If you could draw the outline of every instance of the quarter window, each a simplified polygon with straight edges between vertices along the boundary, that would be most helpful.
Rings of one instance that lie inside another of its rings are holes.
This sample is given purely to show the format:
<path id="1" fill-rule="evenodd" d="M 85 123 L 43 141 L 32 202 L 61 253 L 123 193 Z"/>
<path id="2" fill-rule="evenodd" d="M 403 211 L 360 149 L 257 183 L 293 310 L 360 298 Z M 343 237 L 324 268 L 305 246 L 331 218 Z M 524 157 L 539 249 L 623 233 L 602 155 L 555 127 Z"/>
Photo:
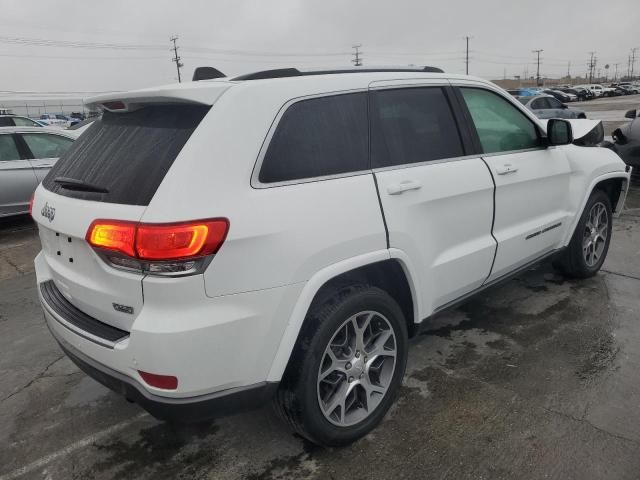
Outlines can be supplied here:
<path id="1" fill-rule="evenodd" d="M 369 168 L 368 155 L 367 93 L 356 93 L 330 96 L 299 101 L 290 106 L 282 116 L 266 152 L 259 175 L 260 182 L 268 183 L 317 177 L 365 170 Z"/>
<path id="2" fill-rule="evenodd" d="M 70 139 L 62 136 L 45 134 L 33 133 L 35 134 L 21 134 L 32 153 L 34 158 L 59 158 L 70 146 L 74 142 Z"/>
<path id="3" fill-rule="evenodd" d="M 438 87 L 428 87 L 426 88 L 408 88 L 392 90 L 382 90 L 372 93 L 372 164 L 373 168 L 416 163 L 464 155 L 460 136 L 450 106 L 442 88 Z"/>
<path id="4" fill-rule="evenodd" d="M 509 102 L 497 94 L 486 90 L 474 88 L 461 88 L 462 93 L 476 129 L 484 153 L 504 152 L 542 147 L 536 126 L 522 112 Z"/>

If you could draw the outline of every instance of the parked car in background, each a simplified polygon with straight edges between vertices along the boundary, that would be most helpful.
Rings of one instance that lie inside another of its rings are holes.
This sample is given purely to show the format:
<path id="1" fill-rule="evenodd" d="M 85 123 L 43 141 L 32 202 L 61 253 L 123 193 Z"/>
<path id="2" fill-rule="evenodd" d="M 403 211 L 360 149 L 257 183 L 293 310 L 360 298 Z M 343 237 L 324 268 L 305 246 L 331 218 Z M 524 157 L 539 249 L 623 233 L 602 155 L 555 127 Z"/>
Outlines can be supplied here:
<path id="1" fill-rule="evenodd" d="M 15 115 L 0 115 L 0 127 L 9 127 L 13 126 L 24 127 L 42 127 L 42 125 L 36 121 L 27 117 Z"/>
<path id="2" fill-rule="evenodd" d="M 538 94 L 538 91 L 530 88 L 519 88 L 515 89 L 509 89 L 507 92 L 513 96 L 534 96 Z"/>
<path id="3" fill-rule="evenodd" d="M 179 422 L 200 420 L 271 402 L 296 433 L 327 447 L 346 445 L 366 435 L 382 421 L 402 386 L 410 338 L 423 320 L 541 260 L 556 255 L 556 265 L 570 277 L 594 277 L 607 256 L 614 214 L 622 209 L 629 177 L 623 162 L 612 151 L 575 145 L 572 120 L 552 119 L 543 123 L 511 96 L 488 81 L 431 69 L 303 71 L 293 68 L 255 73 L 213 82 L 193 82 L 90 98 L 88 105 L 104 109 L 103 117 L 78 139 L 35 192 L 33 210 L 43 248 L 34 261 L 39 294 L 47 326 L 63 350 L 82 370 L 157 416 Z"/>
<path id="4" fill-rule="evenodd" d="M 28 213 L 30 199 L 37 186 L 44 178 L 59 156 L 63 154 L 73 143 L 74 137 L 62 130 L 39 127 L 1 127 L 0 132 L 0 217 L 4 217 L 19 214 Z"/>
<path id="5" fill-rule="evenodd" d="M 559 90 L 553 89 L 546 89 L 540 92 L 552 96 L 558 100 L 563 103 L 569 102 L 577 100 L 577 96 L 572 94 L 566 93 Z"/>
<path id="6" fill-rule="evenodd" d="M 557 118 L 574 119 L 587 118 L 585 112 L 578 109 L 570 108 L 552 96 L 544 94 L 546 95 L 538 95 L 534 97 L 518 97 L 518 99 L 522 104 L 533 112 L 537 117 L 542 119 Z"/>
<path id="7" fill-rule="evenodd" d="M 575 95 L 578 101 L 585 101 L 594 98 L 593 93 L 588 90 L 584 88 L 576 87 L 558 87 L 554 89 L 565 93 Z"/>
<path id="8" fill-rule="evenodd" d="M 39 120 L 40 122 L 44 123 L 48 126 L 52 127 L 65 128 L 69 126 L 67 118 L 60 118 L 55 114 L 41 114 Z"/>
<path id="9" fill-rule="evenodd" d="M 626 164 L 631 166 L 635 169 L 640 169 L 640 122 L 639 111 L 634 109 L 626 112 L 625 117 L 632 121 L 613 131 L 612 136 L 613 142 L 606 142 L 602 145 L 610 148 L 618 154 Z"/>

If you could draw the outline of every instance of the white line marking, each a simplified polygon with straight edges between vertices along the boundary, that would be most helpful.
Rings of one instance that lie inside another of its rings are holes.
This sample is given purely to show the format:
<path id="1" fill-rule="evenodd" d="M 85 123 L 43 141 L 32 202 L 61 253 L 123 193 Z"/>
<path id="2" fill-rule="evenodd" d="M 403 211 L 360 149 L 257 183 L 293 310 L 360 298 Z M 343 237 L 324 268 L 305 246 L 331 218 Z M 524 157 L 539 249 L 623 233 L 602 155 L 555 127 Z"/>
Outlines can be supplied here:
<path id="1" fill-rule="evenodd" d="M 10 473 L 0 476 L 0 480 L 13 480 L 42 467 L 61 457 L 65 457 L 79 449 L 83 448 L 112 434 L 124 429 L 144 417 L 148 416 L 148 413 L 142 413 L 132 418 L 110 427 L 69 445 L 67 447 L 45 456 L 31 463 L 17 469 Z"/>

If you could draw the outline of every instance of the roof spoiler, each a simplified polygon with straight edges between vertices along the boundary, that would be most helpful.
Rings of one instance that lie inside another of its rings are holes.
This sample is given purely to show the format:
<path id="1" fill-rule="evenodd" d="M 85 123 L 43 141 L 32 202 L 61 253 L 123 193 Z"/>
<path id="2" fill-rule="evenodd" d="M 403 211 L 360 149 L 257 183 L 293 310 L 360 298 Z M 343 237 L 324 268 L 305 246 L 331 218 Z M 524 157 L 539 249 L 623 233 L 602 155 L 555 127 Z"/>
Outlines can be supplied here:
<path id="1" fill-rule="evenodd" d="M 205 66 L 195 68 L 193 75 L 192 81 L 196 81 L 207 80 L 226 77 L 227 76 L 217 69 L 213 67 Z"/>

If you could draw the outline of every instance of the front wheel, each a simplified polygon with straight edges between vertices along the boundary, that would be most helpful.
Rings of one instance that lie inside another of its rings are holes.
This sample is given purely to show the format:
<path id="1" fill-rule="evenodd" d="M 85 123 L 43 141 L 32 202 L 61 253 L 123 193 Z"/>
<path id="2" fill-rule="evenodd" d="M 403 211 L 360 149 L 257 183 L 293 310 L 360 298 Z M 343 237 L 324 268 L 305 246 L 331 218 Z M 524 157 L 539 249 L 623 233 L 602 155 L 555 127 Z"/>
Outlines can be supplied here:
<path id="1" fill-rule="evenodd" d="M 378 425 L 390 407 L 399 388 L 405 371 L 407 356 L 407 327 L 400 307 L 386 292 L 378 288 L 365 285 L 358 285 L 341 290 L 325 303 L 313 308 L 309 313 L 276 398 L 276 410 L 300 434 L 315 443 L 326 446 L 342 446 L 361 438 Z"/>
<path id="2" fill-rule="evenodd" d="M 609 197 L 601 190 L 594 190 L 587 203 L 567 249 L 563 253 L 561 257 L 554 265 L 567 275 L 576 278 L 585 278 L 593 276 L 599 271 L 607 255 L 612 231 L 612 209 Z"/>

